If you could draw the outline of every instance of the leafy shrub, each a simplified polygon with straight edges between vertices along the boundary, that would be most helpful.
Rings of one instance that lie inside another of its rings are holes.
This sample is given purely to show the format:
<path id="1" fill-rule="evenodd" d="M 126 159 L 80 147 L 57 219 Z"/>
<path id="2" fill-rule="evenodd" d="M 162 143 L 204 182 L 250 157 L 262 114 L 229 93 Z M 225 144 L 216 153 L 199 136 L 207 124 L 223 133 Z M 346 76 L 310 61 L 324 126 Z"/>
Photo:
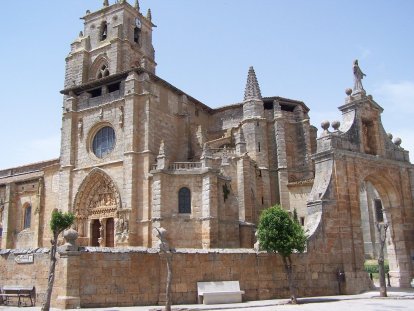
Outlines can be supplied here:
<path id="1" fill-rule="evenodd" d="M 365 271 L 368 273 L 379 273 L 379 269 L 377 260 L 366 260 L 364 264 Z M 385 273 L 388 273 L 389 271 L 389 264 L 387 260 L 384 263 Z"/>

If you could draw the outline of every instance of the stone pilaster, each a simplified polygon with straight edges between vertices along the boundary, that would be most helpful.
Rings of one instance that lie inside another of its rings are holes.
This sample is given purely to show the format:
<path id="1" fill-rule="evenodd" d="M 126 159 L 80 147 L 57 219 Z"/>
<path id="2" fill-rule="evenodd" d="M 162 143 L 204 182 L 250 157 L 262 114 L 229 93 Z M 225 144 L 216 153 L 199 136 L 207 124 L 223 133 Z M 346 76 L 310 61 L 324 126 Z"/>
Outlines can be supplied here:
<path id="1" fill-rule="evenodd" d="M 143 176 L 137 172 L 143 168 L 138 166 L 142 161 L 142 154 L 139 153 L 139 142 L 137 132 L 143 129 L 139 127 L 139 113 L 143 113 L 143 109 L 142 105 L 145 101 L 141 95 L 140 84 L 140 78 L 136 72 L 131 72 L 128 76 L 125 82 L 124 129 L 124 147 L 125 145 L 123 164 L 124 177 L 123 202 L 123 208 L 131 208 L 130 222 L 131 224 L 129 232 L 129 241 L 131 245 L 140 244 L 138 240 L 139 233 L 136 222 L 138 221 L 138 209 L 142 207 L 142 203 L 138 205 L 138 176 Z"/>
<path id="2" fill-rule="evenodd" d="M 81 267 L 80 256 L 80 252 L 76 251 L 69 251 L 67 252 L 61 252 L 60 254 L 59 263 L 57 264 L 54 290 L 56 293 L 57 298 L 53 306 L 60 309 L 76 309 L 80 308 L 80 275 Z"/>
<path id="3" fill-rule="evenodd" d="M 13 222 L 13 215 L 12 211 L 15 205 L 14 199 L 15 187 L 15 183 L 10 183 L 6 185 L 6 193 L 4 205 L 3 216 L 3 229 L 1 243 L 1 249 L 14 248 L 15 246 L 13 240 L 13 229 L 14 231 Z"/>
<path id="4" fill-rule="evenodd" d="M 218 225 L 217 186 L 217 177 L 211 174 L 207 173 L 203 178 L 202 183 L 202 248 L 212 248 L 217 247 L 218 243 Z"/>
<path id="5" fill-rule="evenodd" d="M 38 191 L 36 197 L 36 199 L 32 207 L 34 210 L 33 225 L 34 231 L 33 229 L 34 235 L 33 240 L 35 244 L 34 247 L 41 247 L 43 243 L 42 240 L 42 233 L 43 235 L 42 224 L 44 217 L 45 219 L 43 202 L 44 196 L 44 182 L 43 178 L 39 178 L 38 183 Z"/>
<path id="6" fill-rule="evenodd" d="M 285 120 L 283 117 L 280 106 L 276 101 L 274 104 L 275 109 L 274 114 L 275 115 L 274 124 L 275 133 L 277 150 L 277 161 L 278 165 L 277 169 L 278 173 L 278 178 L 279 186 L 278 184 L 279 191 L 280 203 L 282 207 L 288 210 L 290 209 L 289 191 L 287 187 L 288 181 L 288 168 L 286 148 L 285 125 Z"/>
<path id="7" fill-rule="evenodd" d="M 60 162 L 61 167 L 60 171 L 59 208 L 63 211 L 71 211 L 72 206 L 73 182 L 72 170 L 73 170 L 75 162 L 75 151 L 77 146 L 78 134 L 78 128 L 76 120 L 76 113 L 73 111 L 76 107 L 76 100 L 74 96 L 66 96 L 64 102 L 64 111 L 62 119 Z"/>

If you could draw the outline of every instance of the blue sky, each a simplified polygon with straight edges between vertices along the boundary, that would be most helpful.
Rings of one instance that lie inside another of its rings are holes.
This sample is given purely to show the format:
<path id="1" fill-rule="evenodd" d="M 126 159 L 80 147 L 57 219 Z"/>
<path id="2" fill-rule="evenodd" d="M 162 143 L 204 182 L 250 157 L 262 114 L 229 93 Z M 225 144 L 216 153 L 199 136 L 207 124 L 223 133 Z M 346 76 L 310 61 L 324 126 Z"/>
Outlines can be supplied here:
<path id="1" fill-rule="evenodd" d="M 344 103 L 344 89 L 353 85 L 352 61 L 359 58 L 360 67 L 367 75 L 363 81 L 364 88 L 384 109 L 382 119 L 386 131 L 402 138 L 402 147 L 414 153 L 414 137 L 412 133 L 414 116 L 414 42 L 411 37 L 414 27 L 414 1 L 408 0 L 312 0 L 292 0 L 288 1 L 270 0 L 140 0 L 142 12 L 151 7 L 154 22 L 158 27 L 154 29 L 153 38 L 158 66 L 157 75 L 211 107 L 217 107 L 242 101 L 248 68 L 254 66 L 263 96 L 279 96 L 302 100 L 311 110 L 311 123 L 319 128 L 322 120 L 341 119 L 337 107 Z M 94 11 L 102 6 L 102 0 L 43 0 L 33 1 L 2 1 L 0 65 L 2 71 L 0 89 L 2 96 L 0 102 L 2 149 L 0 156 L 0 169 L 59 157 L 62 97 L 59 92 L 63 87 L 65 60 L 72 42 L 83 28 L 82 17 L 87 9 Z"/>

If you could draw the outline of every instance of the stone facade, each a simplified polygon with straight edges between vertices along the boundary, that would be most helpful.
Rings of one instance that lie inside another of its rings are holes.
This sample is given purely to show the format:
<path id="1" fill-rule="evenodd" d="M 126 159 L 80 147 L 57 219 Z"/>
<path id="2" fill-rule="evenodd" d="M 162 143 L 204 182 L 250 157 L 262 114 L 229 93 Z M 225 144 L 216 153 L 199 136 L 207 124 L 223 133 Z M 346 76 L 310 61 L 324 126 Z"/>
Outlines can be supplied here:
<path id="1" fill-rule="evenodd" d="M 253 254 L 254 234 L 261 210 L 278 203 L 291 212 L 296 210 L 299 218 L 310 234 L 306 255 L 298 255 L 297 272 L 304 285 L 301 293 L 310 295 L 335 293 L 336 271 L 344 271 L 347 277 L 343 290 L 350 293 L 365 289 L 369 284 L 363 270 L 364 259 L 377 257 L 377 235 L 374 224 L 381 219 L 390 224 L 387 247 L 393 285 L 407 286 L 413 276 L 414 236 L 413 198 L 414 194 L 413 166 L 399 139 L 394 139 L 384 131 L 381 122 L 382 108 L 362 89 L 348 91 L 344 106 L 339 107 L 343 117 L 342 122 L 323 123 L 320 137 L 308 117 L 309 108 L 302 102 L 277 96 L 263 97 L 253 68 L 249 69 L 243 102 L 215 109 L 207 106 L 157 76 L 152 37 L 151 15 L 142 16 L 138 3 L 133 7 L 124 0 L 83 16 L 85 27 L 73 44 L 67 57 L 62 122 L 61 154 L 59 159 L 0 171 L 1 249 L 11 249 L 48 247 L 51 234 L 48 222 L 54 207 L 75 213 L 80 246 L 120 249 L 106 254 L 98 249 L 63 255 L 61 297 L 75 297 L 59 304 L 90 306 L 148 304 L 161 301 L 158 288 L 140 290 L 131 296 L 135 283 L 123 279 L 121 287 L 109 285 L 113 278 L 124 275 L 122 258 L 132 265 L 137 257 L 149 268 L 135 267 L 136 278 L 160 278 L 160 256 L 147 250 L 126 256 L 121 250 L 127 247 L 155 247 L 157 242 L 153 228 L 166 227 L 171 246 L 175 248 L 206 249 L 205 253 L 181 252 L 174 263 L 181 280 L 175 279 L 174 302 L 195 302 L 195 281 L 239 279 L 248 299 L 264 299 L 277 296 L 286 289 L 286 284 L 270 284 L 281 277 L 265 280 L 266 271 L 282 269 L 273 256 Z M 4 251 L 0 262 L 2 269 L 17 269 L 8 258 L 12 252 Z M 197 271 L 192 260 L 209 261 L 206 274 Z M 250 280 L 233 261 L 253 268 Z M 44 290 L 42 277 L 33 276 L 30 282 L 36 282 L 39 293 Z M 217 254 L 210 249 L 234 249 L 234 252 Z M 74 293 L 66 293 L 73 282 L 80 286 Z M 113 274 L 102 276 L 100 270 L 109 266 Z M 0 281 L 7 283 L 20 282 L 13 276 Z M 113 300 L 103 293 L 118 291 Z M 74 273 L 77 280 L 69 280 Z"/>

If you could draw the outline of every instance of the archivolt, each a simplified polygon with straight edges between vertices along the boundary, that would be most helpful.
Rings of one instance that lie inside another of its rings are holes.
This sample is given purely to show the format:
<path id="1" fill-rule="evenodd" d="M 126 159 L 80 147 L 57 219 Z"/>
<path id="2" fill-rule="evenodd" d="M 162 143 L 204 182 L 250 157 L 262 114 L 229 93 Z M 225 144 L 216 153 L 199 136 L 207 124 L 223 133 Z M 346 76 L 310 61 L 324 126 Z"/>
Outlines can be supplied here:
<path id="1" fill-rule="evenodd" d="M 121 207 L 121 202 L 119 192 L 112 179 L 102 170 L 96 168 L 91 171 L 81 184 L 75 198 L 74 208 L 75 214 L 78 219 L 95 218 L 101 218 L 116 217 L 116 213 Z"/>

